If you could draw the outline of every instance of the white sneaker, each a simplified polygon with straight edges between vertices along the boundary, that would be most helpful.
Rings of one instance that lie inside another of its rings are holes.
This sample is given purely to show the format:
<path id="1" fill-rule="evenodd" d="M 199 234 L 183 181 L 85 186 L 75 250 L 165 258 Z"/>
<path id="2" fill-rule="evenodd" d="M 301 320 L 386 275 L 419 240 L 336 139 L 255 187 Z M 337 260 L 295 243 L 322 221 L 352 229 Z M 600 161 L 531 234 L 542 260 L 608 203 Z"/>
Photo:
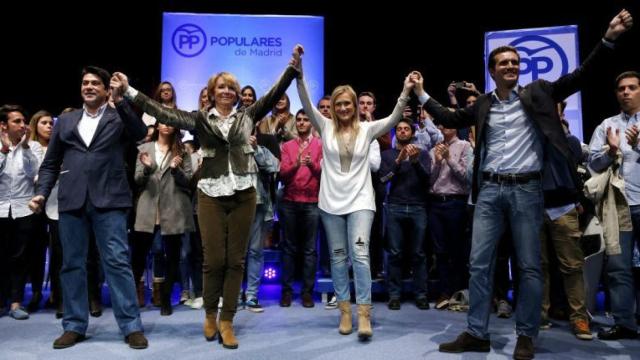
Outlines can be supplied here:
<path id="1" fill-rule="evenodd" d="M 183 304 L 183 305 L 191 307 L 193 303 L 193 299 L 190 298 L 186 300 Z"/>
<path id="2" fill-rule="evenodd" d="M 203 297 L 198 297 L 194 299 L 193 298 L 191 305 L 188 305 L 193 309 L 200 310 L 203 306 Z"/>
<path id="3" fill-rule="evenodd" d="M 326 310 L 330 310 L 337 309 L 338 305 L 336 296 L 335 295 L 326 303 L 325 308 Z"/>

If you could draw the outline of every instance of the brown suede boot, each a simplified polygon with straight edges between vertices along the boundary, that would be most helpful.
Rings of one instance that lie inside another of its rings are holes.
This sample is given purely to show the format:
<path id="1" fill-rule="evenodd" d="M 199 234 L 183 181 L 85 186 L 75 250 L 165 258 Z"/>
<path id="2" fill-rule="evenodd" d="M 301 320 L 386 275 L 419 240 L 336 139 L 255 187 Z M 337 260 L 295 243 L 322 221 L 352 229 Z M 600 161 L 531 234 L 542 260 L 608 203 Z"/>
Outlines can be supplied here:
<path id="1" fill-rule="evenodd" d="M 139 281 L 137 284 L 137 289 L 136 287 L 137 293 L 137 299 L 139 307 L 144 307 L 145 305 L 145 296 L 144 281 Z"/>
<path id="2" fill-rule="evenodd" d="M 368 340 L 372 335 L 372 330 L 370 320 L 370 313 L 371 305 L 367 304 L 359 304 L 357 308 L 358 316 L 358 336 L 360 340 Z"/>
<path id="3" fill-rule="evenodd" d="M 206 314 L 205 320 L 203 325 L 204 335 L 207 341 L 212 341 L 214 340 L 216 336 L 218 331 L 217 324 L 217 313 L 213 313 L 209 314 Z"/>
<path id="4" fill-rule="evenodd" d="M 220 333 L 219 342 L 222 343 L 223 347 L 229 349 L 238 349 L 238 342 L 234 334 L 234 331 L 232 321 L 226 320 L 221 320 L 219 325 Z"/>
<path id="5" fill-rule="evenodd" d="M 352 316 L 351 305 L 350 301 L 341 301 L 337 303 L 340 310 L 341 315 L 340 316 L 339 333 L 343 335 L 347 335 L 352 333 Z"/>

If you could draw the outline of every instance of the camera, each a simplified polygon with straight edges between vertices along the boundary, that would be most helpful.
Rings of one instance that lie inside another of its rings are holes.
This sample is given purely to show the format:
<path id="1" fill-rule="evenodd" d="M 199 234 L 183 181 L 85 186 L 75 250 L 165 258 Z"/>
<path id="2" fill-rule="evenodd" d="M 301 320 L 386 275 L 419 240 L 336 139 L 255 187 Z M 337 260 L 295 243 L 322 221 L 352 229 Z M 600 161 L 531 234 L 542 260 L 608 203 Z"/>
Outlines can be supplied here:
<path id="1" fill-rule="evenodd" d="M 466 82 L 462 81 L 458 82 L 455 82 L 455 86 L 457 90 L 461 89 L 465 89 L 466 85 Z"/>

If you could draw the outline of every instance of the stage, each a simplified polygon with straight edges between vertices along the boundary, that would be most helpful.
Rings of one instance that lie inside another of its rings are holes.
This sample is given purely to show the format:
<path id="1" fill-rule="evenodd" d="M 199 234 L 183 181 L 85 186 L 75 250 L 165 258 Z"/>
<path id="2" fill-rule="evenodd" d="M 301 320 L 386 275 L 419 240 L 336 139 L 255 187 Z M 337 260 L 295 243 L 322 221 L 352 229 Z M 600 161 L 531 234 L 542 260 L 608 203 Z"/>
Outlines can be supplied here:
<path id="1" fill-rule="evenodd" d="M 95 360 L 118 359 L 223 359 L 272 360 L 301 359 L 353 360 L 366 359 L 511 359 L 516 340 L 513 319 L 491 318 L 492 348 L 490 353 L 443 354 L 437 351 L 438 344 L 455 338 L 466 327 L 466 313 L 434 310 L 418 310 L 410 299 L 404 302 L 400 311 L 389 311 L 384 302 L 374 302 L 373 317 L 373 339 L 367 343 L 359 343 L 356 332 L 344 337 L 337 332 L 339 310 L 325 310 L 317 295 L 315 308 L 303 308 L 296 296 L 290 309 L 278 307 L 280 285 L 263 285 L 260 295 L 265 311 L 257 314 L 246 310 L 239 311 L 234 322 L 240 346 L 237 350 L 224 349 L 218 342 L 206 342 L 202 334 L 203 310 L 194 310 L 182 305 L 175 306 L 173 316 L 161 317 L 157 308 L 148 307 L 142 310 L 142 319 L 150 345 L 147 350 L 132 350 L 124 343 L 116 325 L 111 308 L 107 305 L 101 318 L 91 318 L 87 335 L 91 338 L 71 348 L 60 350 L 52 350 L 52 341 L 62 333 L 60 320 L 55 319 L 53 310 L 42 310 L 31 315 L 29 320 L 17 321 L 7 316 L 0 317 L 0 359 Z M 598 340 L 582 341 L 575 338 L 566 322 L 554 322 L 552 329 L 541 331 L 536 343 L 536 359 L 640 359 L 640 340 L 604 342 Z M 612 320 L 598 315 L 596 321 L 609 324 Z M 598 325 L 594 323 L 592 329 L 596 330 Z"/>

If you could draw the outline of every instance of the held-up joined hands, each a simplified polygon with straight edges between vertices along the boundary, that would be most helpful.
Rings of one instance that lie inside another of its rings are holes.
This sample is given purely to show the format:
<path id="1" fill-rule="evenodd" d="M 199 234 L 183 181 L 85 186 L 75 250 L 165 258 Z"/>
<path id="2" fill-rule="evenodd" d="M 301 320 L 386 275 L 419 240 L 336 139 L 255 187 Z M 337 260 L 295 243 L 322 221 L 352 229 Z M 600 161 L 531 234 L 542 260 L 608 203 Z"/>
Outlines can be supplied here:
<path id="1" fill-rule="evenodd" d="M 421 77 L 420 73 L 417 71 L 411 71 L 406 77 L 404 81 L 404 85 L 402 93 L 402 96 L 409 96 L 411 90 L 415 90 L 416 85 L 417 87 L 417 83 Z"/>
<path id="2" fill-rule="evenodd" d="M 413 71 L 410 75 L 412 80 L 414 84 L 413 89 L 415 95 L 418 96 L 422 95 L 424 92 L 424 79 L 420 72 L 418 71 Z"/>
<path id="3" fill-rule="evenodd" d="M 120 72 L 114 72 L 110 81 L 110 86 L 114 100 L 114 102 L 119 102 L 118 98 L 121 100 L 127 90 L 129 86 L 128 77 L 124 74 Z"/>
<path id="4" fill-rule="evenodd" d="M 304 49 L 302 45 L 298 44 L 296 44 L 293 49 L 291 61 L 290 59 L 289 63 L 290 65 L 297 69 L 299 73 L 298 77 L 301 79 L 302 77 L 302 59 L 301 57 L 303 53 L 304 55 Z"/>

